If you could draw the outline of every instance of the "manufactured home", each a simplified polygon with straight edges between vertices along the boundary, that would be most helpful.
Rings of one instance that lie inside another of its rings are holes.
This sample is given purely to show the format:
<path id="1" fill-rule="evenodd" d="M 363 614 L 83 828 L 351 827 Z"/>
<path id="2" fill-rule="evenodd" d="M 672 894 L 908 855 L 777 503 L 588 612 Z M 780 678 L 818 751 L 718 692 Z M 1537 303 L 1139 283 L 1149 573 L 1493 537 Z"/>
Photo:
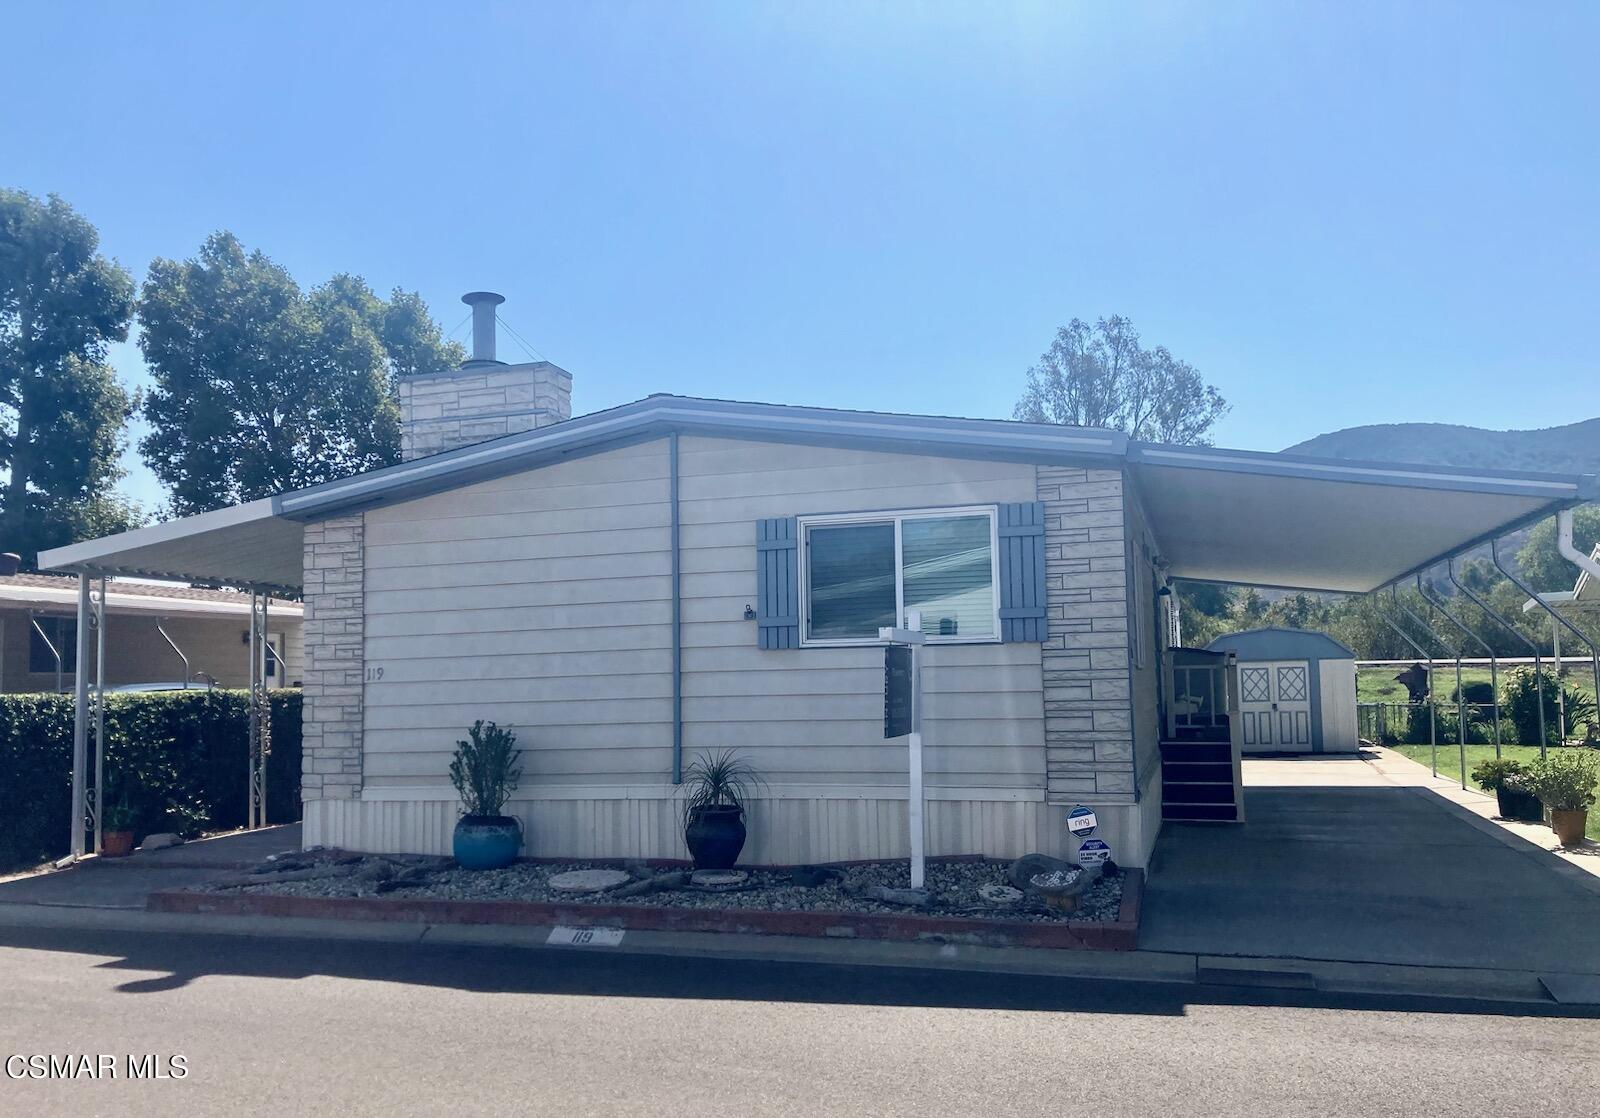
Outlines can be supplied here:
<path id="1" fill-rule="evenodd" d="M 777 864 L 907 856 L 907 747 L 883 734 L 883 648 L 877 632 L 919 610 L 923 626 L 928 854 L 1070 854 L 1067 811 L 1092 805 L 1118 862 L 1144 866 L 1163 821 L 1163 739 L 1211 738 L 1222 745 L 1215 775 L 1239 771 L 1231 731 L 1176 717 L 1165 589 L 1177 578 L 1351 593 L 1370 592 L 1496 535 L 1597 495 L 1595 478 L 1333 461 L 1266 453 L 1139 444 L 1111 430 L 663 396 L 570 418 L 571 375 L 548 362 L 507 365 L 494 360 L 492 304 L 476 324 L 473 360 L 402 384 L 404 461 L 389 468 L 46 553 L 45 564 L 87 577 L 157 571 L 303 598 L 305 610 L 304 841 L 361 850 L 447 852 L 458 808 L 445 771 L 455 742 L 476 718 L 513 727 L 525 752 L 523 781 L 508 810 L 523 820 L 528 856 L 682 857 L 676 779 L 702 750 L 736 748 L 767 781 L 752 809 L 745 862 Z M 1229 710 L 1224 671 L 1211 721 Z"/>

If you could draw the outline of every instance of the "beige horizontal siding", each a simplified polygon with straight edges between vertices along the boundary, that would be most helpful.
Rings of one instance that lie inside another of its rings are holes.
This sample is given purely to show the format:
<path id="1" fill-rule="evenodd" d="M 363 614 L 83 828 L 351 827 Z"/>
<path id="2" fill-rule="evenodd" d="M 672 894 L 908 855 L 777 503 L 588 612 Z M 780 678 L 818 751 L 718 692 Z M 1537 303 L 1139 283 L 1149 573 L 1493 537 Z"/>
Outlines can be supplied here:
<path id="1" fill-rule="evenodd" d="M 1035 499 L 1035 469 L 1027 465 L 811 447 L 774 447 L 766 443 L 693 437 L 680 442 L 682 535 L 685 749 L 737 747 L 772 779 L 839 783 L 905 781 L 905 747 L 882 738 L 882 650 L 877 647 L 758 650 L 754 623 L 743 620 L 744 607 L 756 603 L 755 524 L 765 517 L 998 503 Z M 925 761 L 930 785 L 953 781 L 990 787 L 1044 787 L 1042 680 L 1038 645 L 983 644 L 929 647 L 925 655 L 926 702 Z"/>
<path id="2" fill-rule="evenodd" d="M 524 784 L 657 779 L 671 761 L 670 547 L 666 443 L 623 448 L 372 511 L 366 515 L 366 665 L 384 676 L 365 685 L 364 776 L 376 785 L 438 782 L 446 773 L 454 743 L 477 718 L 515 728 L 524 751 Z"/>
<path id="3" fill-rule="evenodd" d="M 667 442 L 662 440 L 546 467 L 370 512 L 366 516 L 366 665 L 385 674 L 366 688 L 364 774 L 369 788 L 437 786 L 454 743 L 478 717 L 515 727 L 525 748 L 523 795 L 548 787 L 658 784 L 671 773 L 671 570 Z M 680 441 L 681 561 L 684 741 L 686 752 L 735 747 L 775 785 L 905 786 L 905 746 L 882 739 L 882 651 L 874 647 L 760 651 L 744 608 L 755 603 L 755 521 L 774 516 L 1033 500 L 1032 466 L 686 437 Z M 1037 644 L 938 646 L 926 652 L 928 785 L 1040 790 L 1045 782 L 1040 656 Z"/>

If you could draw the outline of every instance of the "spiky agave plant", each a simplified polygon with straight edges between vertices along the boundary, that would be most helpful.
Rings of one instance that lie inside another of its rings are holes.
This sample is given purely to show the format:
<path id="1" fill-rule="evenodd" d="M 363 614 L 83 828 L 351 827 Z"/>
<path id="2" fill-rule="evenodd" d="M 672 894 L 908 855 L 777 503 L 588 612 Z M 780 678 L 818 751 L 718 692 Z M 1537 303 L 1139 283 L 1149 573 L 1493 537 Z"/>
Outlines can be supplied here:
<path id="1" fill-rule="evenodd" d="M 686 823 L 692 821 L 695 813 L 702 809 L 719 806 L 732 806 L 743 812 L 746 800 L 765 783 L 753 766 L 732 749 L 699 755 L 684 771 L 683 791 L 685 796 L 684 817 Z"/>
<path id="2" fill-rule="evenodd" d="M 463 816 L 498 817 L 504 805 L 518 785 L 521 772 L 515 734 L 491 721 L 476 720 L 469 730 L 469 740 L 458 741 L 455 755 L 449 767 L 450 779 L 462 802 Z"/>

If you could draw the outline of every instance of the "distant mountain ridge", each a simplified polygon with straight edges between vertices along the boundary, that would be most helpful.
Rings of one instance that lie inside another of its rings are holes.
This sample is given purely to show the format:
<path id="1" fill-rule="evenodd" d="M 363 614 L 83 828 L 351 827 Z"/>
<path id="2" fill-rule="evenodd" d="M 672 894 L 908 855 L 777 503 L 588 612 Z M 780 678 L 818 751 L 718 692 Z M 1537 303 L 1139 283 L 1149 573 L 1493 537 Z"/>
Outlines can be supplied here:
<path id="1" fill-rule="evenodd" d="M 1432 423 L 1380 424 L 1348 428 L 1324 434 L 1287 448 L 1287 452 L 1330 458 L 1356 459 L 1437 465 L 1473 466 L 1560 473 L 1600 473 L 1600 417 L 1560 426 L 1531 430 L 1497 431 L 1459 425 Z"/>

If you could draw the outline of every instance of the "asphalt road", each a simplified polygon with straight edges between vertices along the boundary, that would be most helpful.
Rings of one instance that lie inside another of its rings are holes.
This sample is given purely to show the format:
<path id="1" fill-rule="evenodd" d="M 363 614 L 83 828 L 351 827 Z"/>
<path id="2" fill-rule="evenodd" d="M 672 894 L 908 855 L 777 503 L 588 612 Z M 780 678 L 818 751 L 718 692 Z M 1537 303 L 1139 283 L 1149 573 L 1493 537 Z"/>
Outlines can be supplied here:
<path id="1" fill-rule="evenodd" d="M 1131 1115 L 1537 1115 L 1594 1113 L 1600 1102 L 1600 1019 L 1535 1009 L 1202 987 L 609 955 L 601 948 L 542 951 L 0 928 L 0 1055 L 107 1054 L 117 1059 L 118 1079 L 19 1080 L 0 1075 L 0 1114 L 641 1114 L 1069 1114 L 1077 1118 Z M 129 1081 L 124 1060 L 129 1053 L 185 1057 L 183 1079 Z"/>

